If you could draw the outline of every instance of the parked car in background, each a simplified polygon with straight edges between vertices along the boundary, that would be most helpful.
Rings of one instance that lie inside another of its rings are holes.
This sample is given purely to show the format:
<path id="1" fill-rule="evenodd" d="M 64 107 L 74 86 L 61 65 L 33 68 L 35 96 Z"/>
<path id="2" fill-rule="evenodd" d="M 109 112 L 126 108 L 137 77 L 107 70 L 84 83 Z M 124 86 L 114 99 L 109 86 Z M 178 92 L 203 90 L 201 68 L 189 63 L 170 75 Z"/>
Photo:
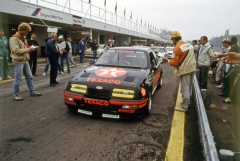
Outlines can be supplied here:
<path id="1" fill-rule="evenodd" d="M 102 54 L 104 53 L 104 49 L 106 45 L 104 44 L 99 44 L 99 46 L 97 50 L 97 57 L 96 55 L 97 58 Z M 91 48 L 87 48 L 89 49 L 85 50 L 85 57 L 88 57 L 93 58 L 93 52 Z"/>
<path id="2" fill-rule="evenodd" d="M 167 57 L 168 54 L 165 48 L 160 46 L 154 46 L 150 48 L 152 48 L 152 49 L 159 58 L 166 57 Z M 164 62 L 162 59 L 162 64 Z"/>
<path id="3" fill-rule="evenodd" d="M 173 51 L 174 47 L 166 47 L 166 52 L 167 50 L 168 56 L 166 57 L 170 58 L 173 58 Z"/>

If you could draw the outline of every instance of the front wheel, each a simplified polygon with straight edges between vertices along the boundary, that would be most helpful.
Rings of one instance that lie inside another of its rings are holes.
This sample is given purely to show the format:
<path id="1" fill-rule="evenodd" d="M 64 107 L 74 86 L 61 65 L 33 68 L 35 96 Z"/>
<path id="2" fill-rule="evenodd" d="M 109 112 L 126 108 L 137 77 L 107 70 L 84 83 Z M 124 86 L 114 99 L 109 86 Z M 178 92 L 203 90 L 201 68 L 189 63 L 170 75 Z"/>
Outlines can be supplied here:
<path id="1" fill-rule="evenodd" d="M 146 108 L 146 112 L 148 116 L 151 112 L 152 106 L 152 94 L 150 90 L 149 92 L 148 99 L 147 107 Z"/>

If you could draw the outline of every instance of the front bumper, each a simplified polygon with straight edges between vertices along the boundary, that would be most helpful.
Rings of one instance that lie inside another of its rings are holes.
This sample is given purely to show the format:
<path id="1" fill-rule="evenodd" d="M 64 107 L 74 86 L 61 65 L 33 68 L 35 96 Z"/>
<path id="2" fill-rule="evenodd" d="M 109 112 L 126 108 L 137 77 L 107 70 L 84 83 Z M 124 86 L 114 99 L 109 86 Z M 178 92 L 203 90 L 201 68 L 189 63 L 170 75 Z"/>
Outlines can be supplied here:
<path id="1" fill-rule="evenodd" d="M 84 95 L 78 94 L 73 93 L 65 91 L 64 94 L 64 99 L 65 103 L 68 107 L 70 109 L 79 113 L 80 113 L 92 116 L 103 117 L 119 119 L 125 118 L 124 119 L 136 118 L 140 118 L 146 115 L 146 110 L 147 106 L 148 98 L 146 98 L 139 100 L 131 100 L 117 99 L 103 100 L 95 99 L 84 97 Z M 123 110 L 122 105 L 138 105 L 138 108 L 133 109 L 133 108 L 128 109 L 124 109 Z M 70 99 L 72 101 L 69 101 L 69 97 Z"/>

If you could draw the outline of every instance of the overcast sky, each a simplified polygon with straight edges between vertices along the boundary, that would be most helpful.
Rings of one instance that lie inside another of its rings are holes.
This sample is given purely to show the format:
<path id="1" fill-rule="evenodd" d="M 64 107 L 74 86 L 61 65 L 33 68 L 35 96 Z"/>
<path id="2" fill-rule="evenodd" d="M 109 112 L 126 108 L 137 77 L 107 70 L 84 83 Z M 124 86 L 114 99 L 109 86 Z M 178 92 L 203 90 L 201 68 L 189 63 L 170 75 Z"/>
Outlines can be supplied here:
<path id="1" fill-rule="evenodd" d="M 133 15 L 132 21 L 136 22 L 137 14 L 139 19 L 143 18 L 143 22 L 147 21 L 148 22 L 159 28 L 165 28 L 172 31 L 180 31 L 184 40 L 189 40 L 198 39 L 204 35 L 210 38 L 214 36 L 218 36 L 223 35 L 227 29 L 230 29 L 230 34 L 240 34 L 240 0 L 107 0 L 107 10 L 114 13 L 114 9 L 117 1 L 118 15 L 123 16 L 125 6 L 126 8 L 126 18 L 130 18 L 131 10 Z M 91 0 L 91 4 L 104 8 L 104 0 Z M 83 0 L 87 2 L 89 0 Z"/>

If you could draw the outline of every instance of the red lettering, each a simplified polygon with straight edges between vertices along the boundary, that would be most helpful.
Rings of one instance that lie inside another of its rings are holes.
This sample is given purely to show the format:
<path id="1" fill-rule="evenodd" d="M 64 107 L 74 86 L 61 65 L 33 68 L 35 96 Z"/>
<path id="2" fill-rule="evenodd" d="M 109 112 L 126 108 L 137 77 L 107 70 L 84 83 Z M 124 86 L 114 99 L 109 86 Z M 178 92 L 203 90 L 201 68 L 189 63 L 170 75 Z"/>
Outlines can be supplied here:
<path id="1" fill-rule="evenodd" d="M 104 101 L 104 105 L 107 106 L 109 106 L 109 103 L 106 101 Z"/>
<path id="2" fill-rule="evenodd" d="M 114 84 L 121 84 L 121 81 L 120 80 L 116 80 L 115 82 L 114 80 Z"/>
<path id="3" fill-rule="evenodd" d="M 108 80 L 108 83 L 111 84 L 115 81 L 113 80 Z"/>
<path id="4" fill-rule="evenodd" d="M 101 82 L 103 83 L 107 83 L 107 79 L 105 79 Z"/>
<path id="5" fill-rule="evenodd" d="M 91 79 L 92 78 L 87 78 L 87 81 L 90 81 Z"/>
<path id="6" fill-rule="evenodd" d="M 102 82 L 102 79 L 97 79 L 96 83 L 97 82 Z"/>
<path id="7" fill-rule="evenodd" d="M 96 82 L 97 79 L 96 78 L 92 78 L 91 81 L 92 82 Z"/>

